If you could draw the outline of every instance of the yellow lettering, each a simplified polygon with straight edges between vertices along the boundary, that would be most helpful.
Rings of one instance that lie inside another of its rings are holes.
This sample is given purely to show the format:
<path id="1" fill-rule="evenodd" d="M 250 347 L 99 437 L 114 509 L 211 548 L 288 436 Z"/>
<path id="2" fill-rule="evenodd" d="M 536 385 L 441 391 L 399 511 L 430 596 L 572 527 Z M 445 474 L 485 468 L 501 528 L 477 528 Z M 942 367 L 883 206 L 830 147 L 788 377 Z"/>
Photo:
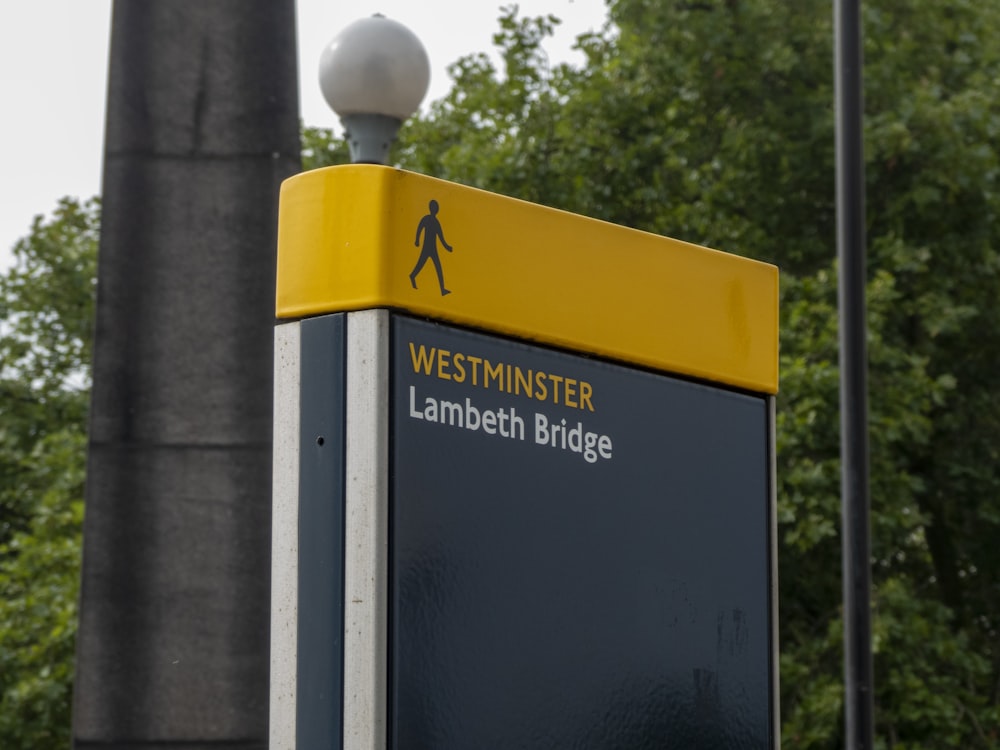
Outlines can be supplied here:
<path id="1" fill-rule="evenodd" d="M 438 350 L 437 357 L 437 377 L 440 379 L 450 380 L 451 376 L 448 370 L 450 366 L 450 361 L 451 353 L 447 350 Z"/>
<path id="2" fill-rule="evenodd" d="M 553 383 L 553 403 L 559 404 L 559 384 L 565 379 L 561 376 L 549 374 L 549 378 Z"/>
<path id="3" fill-rule="evenodd" d="M 497 388 L 502 391 L 504 389 L 503 380 L 503 362 L 494 367 L 489 360 L 484 360 L 484 388 L 489 388 L 489 384 L 491 379 L 498 383 Z"/>
<path id="4" fill-rule="evenodd" d="M 546 376 L 545 372 L 535 372 L 535 385 L 537 393 L 536 398 L 544 402 L 547 398 L 547 388 L 545 384 Z"/>
<path id="5" fill-rule="evenodd" d="M 519 394 L 523 391 L 528 398 L 533 398 L 532 375 L 532 370 L 529 369 L 526 377 L 520 367 L 515 367 L 515 393 Z"/>
<path id="6" fill-rule="evenodd" d="M 564 381 L 564 401 L 567 407 L 577 408 L 578 406 L 577 402 L 575 401 L 577 381 L 574 379 L 566 377 Z"/>
<path id="7" fill-rule="evenodd" d="M 469 355 L 465 358 L 472 364 L 472 386 L 479 386 L 478 378 L 479 370 L 479 366 L 483 359 Z"/>
<path id="8" fill-rule="evenodd" d="M 430 375 L 431 369 L 435 356 L 436 349 L 430 348 L 430 354 L 428 355 L 423 344 L 419 346 L 419 350 L 415 350 L 413 342 L 409 342 L 409 346 L 414 373 L 419 373 L 422 369 L 424 375 Z"/>
<path id="9" fill-rule="evenodd" d="M 487 359 L 460 352 L 453 352 L 408 342 L 413 371 L 419 374 L 434 375 L 440 379 L 464 383 L 471 379 L 471 385 L 484 388 L 495 388 L 500 391 L 542 401 L 550 400 L 555 404 L 562 404 L 568 407 L 594 412 L 592 384 L 570 377 L 530 369 L 524 370 L 518 365 L 502 362 L 494 363 Z"/>

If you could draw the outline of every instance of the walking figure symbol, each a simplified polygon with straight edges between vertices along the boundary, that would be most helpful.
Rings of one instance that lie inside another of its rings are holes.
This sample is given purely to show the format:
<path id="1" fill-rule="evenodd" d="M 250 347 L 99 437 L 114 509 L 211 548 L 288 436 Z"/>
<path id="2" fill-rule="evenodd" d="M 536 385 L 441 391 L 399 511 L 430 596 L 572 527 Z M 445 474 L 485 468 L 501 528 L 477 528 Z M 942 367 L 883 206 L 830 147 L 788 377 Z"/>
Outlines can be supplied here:
<path id="1" fill-rule="evenodd" d="M 437 239 L 440 238 L 442 246 L 450 253 L 454 249 L 446 242 L 440 223 L 437 218 L 439 207 L 438 201 L 432 199 L 429 203 L 429 213 L 420 220 L 416 233 L 415 246 L 420 246 L 421 240 L 421 234 L 423 234 L 423 248 L 416 264 L 409 276 L 413 288 L 417 289 L 416 278 L 428 260 L 432 262 L 436 270 L 442 297 L 451 291 L 445 288 L 443 272 L 437 249 Z"/>

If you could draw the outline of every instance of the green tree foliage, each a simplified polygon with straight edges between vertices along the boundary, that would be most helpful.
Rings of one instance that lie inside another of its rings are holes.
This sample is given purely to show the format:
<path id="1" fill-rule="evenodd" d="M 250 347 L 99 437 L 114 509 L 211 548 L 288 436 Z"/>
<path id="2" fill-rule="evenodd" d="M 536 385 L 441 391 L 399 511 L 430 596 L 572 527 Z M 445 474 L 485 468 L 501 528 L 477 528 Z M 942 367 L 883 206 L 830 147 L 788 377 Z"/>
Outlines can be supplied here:
<path id="1" fill-rule="evenodd" d="M 481 54 L 453 64 L 454 89 L 404 130 L 394 156 L 402 167 L 776 263 L 782 268 L 781 387 L 778 430 L 783 743 L 788 748 L 832 748 L 842 746 L 842 625 L 840 617 L 840 504 L 835 239 L 832 7 L 824 0 L 609 0 L 610 26 L 577 41 L 586 58 L 582 66 L 549 65 L 542 46 L 557 20 L 519 18 L 513 8 L 505 10 L 496 38 L 500 67 Z M 1000 5 L 962 0 L 874 0 L 864 3 L 869 309 L 871 460 L 877 738 L 880 748 L 993 747 L 1000 743 L 997 704 L 1000 699 L 1000 547 L 994 542 L 1000 531 L 1000 403 L 994 396 L 1000 340 L 1000 194 L 997 190 L 1000 125 Z"/>
<path id="2" fill-rule="evenodd" d="M 349 147 L 344 139 L 336 137 L 332 131 L 328 129 L 304 126 L 301 133 L 302 145 L 302 160 L 304 169 L 309 170 L 335 164 L 344 164 L 350 161 Z"/>
<path id="3" fill-rule="evenodd" d="M 37 217 L 28 236 L 14 246 L 15 265 L 0 279 L 0 748 L 61 748 L 68 747 L 86 451 L 86 431 L 99 209 L 96 200 L 84 204 L 66 198 L 49 218 Z"/>

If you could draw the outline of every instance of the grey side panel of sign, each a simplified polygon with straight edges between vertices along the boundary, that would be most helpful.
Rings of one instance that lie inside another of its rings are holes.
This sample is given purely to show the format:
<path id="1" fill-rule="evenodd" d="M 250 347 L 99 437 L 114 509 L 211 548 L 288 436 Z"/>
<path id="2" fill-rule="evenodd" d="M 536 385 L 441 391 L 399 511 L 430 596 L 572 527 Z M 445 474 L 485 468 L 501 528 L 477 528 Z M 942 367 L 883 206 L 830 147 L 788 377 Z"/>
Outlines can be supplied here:
<path id="1" fill-rule="evenodd" d="M 386 747 L 387 684 L 388 461 L 389 312 L 375 309 L 349 313 L 347 322 L 346 423 L 344 514 L 346 543 L 344 549 L 344 621 L 343 750 L 368 750 Z"/>
<path id="2" fill-rule="evenodd" d="M 341 748 L 342 737 L 344 485 L 346 386 L 345 369 L 346 315 L 336 314 L 301 321 L 300 442 L 298 539 L 298 617 L 296 746 L 302 748 Z"/>
<path id="3" fill-rule="evenodd" d="M 396 315 L 393 319 L 390 581 L 391 746 L 449 748 L 772 748 L 774 709 L 769 408 L 767 399 Z M 551 398 L 556 377 L 574 381 L 571 406 Z M 607 450 L 588 459 L 583 448 L 588 433 Z M 545 398 L 537 388 L 539 371 L 552 376 Z M 486 378 L 487 359 L 495 376 Z"/>

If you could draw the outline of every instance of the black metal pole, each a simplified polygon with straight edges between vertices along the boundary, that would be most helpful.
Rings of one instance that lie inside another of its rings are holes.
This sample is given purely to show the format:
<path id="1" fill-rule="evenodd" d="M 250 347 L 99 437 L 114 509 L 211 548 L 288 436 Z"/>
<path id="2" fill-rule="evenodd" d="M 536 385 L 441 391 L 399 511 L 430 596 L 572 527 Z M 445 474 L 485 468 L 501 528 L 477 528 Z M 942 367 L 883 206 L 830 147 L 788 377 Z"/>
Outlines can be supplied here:
<path id="1" fill-rule="evenodd" d="M 849 750 L 870 750 L 873 746 L 873 675 L 871 647 L 869 501 L 869 461 L 867 411 L 866 297 L 862 69 L 860 0 L 835 0 L 837 193 L 839 280 L 838 293 L 839 312 L 842 487 L 842 530 L 845 688 L 845 747 Z"/>

